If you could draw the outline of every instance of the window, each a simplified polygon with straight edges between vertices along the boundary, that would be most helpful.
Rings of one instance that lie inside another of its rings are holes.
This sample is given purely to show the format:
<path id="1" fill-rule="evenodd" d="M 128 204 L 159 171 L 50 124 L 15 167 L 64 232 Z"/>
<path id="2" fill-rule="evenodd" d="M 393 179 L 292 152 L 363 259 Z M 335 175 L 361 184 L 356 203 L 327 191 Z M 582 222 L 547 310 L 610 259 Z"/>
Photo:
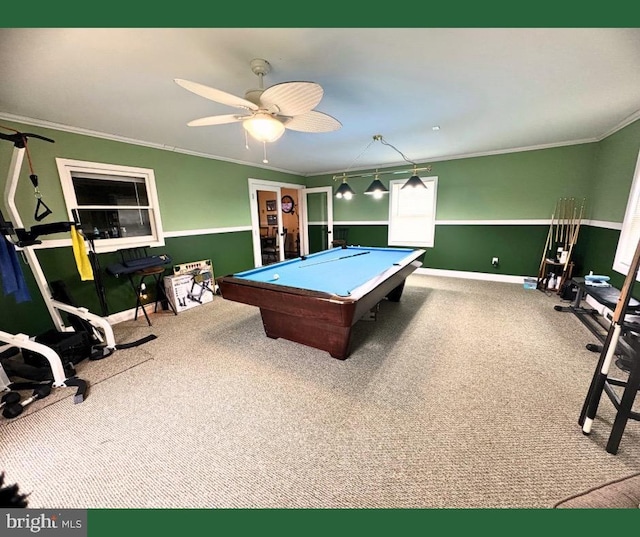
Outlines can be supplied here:
<path id="1" fill-rule="evenodd" d="M 76 209 L 85 235 L 95 240 L 96 252 L 106 252 L 139 246 L 164 246 L 164 239 L 155 184 L 154 172 L 150 169 L 71 160 L 58 158 L 56 161 L 70 220 L 74 220 L 72 210 Z"/>
<path id="2" fill-rule="evenodd" d="M 627 275 L 640 239 L 640 153 L 639 153 L 634 176 L 631 188 L 621 232 L 614 260 L 613 269 L 620 273 Z"/>
<path id="3" fill-rule="evenodd" d="M 422 178 L 422 182 L 428 187 L 424 189 L 401 189 L 407 180 L 390 180 L 389 221 L 388 244 L 394 246 L 434 247 L 437 184 L 437 177 Z"/>

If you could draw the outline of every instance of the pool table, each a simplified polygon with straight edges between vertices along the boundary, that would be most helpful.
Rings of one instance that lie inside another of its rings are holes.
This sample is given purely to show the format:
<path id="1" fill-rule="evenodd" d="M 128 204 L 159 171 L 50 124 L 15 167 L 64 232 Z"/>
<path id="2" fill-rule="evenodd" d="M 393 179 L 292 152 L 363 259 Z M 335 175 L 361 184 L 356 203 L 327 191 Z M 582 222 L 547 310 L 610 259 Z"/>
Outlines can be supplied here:
<path id="1" fill-rule="evenodd" d="M 420 249 L 344 246 L 217 278 L 216 282 L 224 299 L 260 307 L 265 334 L 271 338 L 282 338 L 327 351 L 336 359 L 346 359 L 350 353 L 351 334 L 353 325 L 385 298 L 396 302 L 400 300 L 407 276 L 423 265 L 418 259 L 426 252 Z"/>

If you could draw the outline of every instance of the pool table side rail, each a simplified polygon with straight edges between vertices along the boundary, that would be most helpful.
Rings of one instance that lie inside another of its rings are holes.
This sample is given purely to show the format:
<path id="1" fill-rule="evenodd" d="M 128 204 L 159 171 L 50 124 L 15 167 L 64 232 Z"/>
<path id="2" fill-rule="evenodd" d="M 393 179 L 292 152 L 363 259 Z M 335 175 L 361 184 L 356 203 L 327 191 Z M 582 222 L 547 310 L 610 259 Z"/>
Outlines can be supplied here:
<path id="1" fill-rule="evenodd" d="M 394 273 L 398 272 L 407 266 L 413 264 L 414 268 L 411 272 L 422 266 L 422 262 L 416 260 L 426 252 L 423 250 L 414 250 L 411 254 L 394 264 L 383 272 L 351 291 L 349 296 L 352 298 L 357 299 L 365 295 L 383 282 L 391 277 Z"/>
<path id="2" fill-rule="evenodd" d="M 252 281 L 231 276 L 224 276 L 216 279 L 223 298 L 259 307 L 262 310 L 272 310 L 291 316 L 302 316 L 320 321 L 342 326 L 350 326 L 356 301 L 348 297 L 340 297 L 327 293 L 300 289 L 266 283 Z"/>

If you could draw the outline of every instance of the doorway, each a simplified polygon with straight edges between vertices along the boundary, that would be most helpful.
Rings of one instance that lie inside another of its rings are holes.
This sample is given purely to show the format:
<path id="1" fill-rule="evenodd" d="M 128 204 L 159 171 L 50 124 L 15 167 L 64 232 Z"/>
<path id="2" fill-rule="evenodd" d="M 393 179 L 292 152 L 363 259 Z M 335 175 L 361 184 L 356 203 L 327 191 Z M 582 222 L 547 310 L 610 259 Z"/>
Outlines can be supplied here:
<path id="1" fill-rule="evenodd" d="M 325 187 L 305 188 L 301 185 L 260 180 L 256 179 L 249 179 L 249 187 L 254 259 L 254 266 L 258 267 L 331 248 L 333 229 L 333 208 L 332 201 L 333 189 L 329 186 Z"/>
<path id="2" fill-rule="evenodd" d="M 303 224 L 305 249 L 303 251 L 304 255 L 325 250 L 331 247 L 333 235 L 333 210 L 332 201 L 333 189 L 329 186 L 304 189 L 301 193 L 304 197 Z"/>
<path id="3" fill-rule="evenodd" d="M 271 182 L 249 179 L 250 201 L 252 222 L 254 261 L 255 266 L 262 266 L 282 261 L 286 259 L 298 257 L 302 251 L 304 239 L 301 238 L 301 205 L 300 192 L 304 188 L 300 185 Z"/>

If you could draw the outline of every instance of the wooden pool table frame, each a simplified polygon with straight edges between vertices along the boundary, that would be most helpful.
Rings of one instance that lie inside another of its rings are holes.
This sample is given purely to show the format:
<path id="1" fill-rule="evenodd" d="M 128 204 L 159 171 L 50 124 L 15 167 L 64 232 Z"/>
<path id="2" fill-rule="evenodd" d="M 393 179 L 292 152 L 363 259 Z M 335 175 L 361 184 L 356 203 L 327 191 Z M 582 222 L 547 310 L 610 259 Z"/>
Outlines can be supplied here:
<path id="1" fill-rule="evenodd" d="M 351 352 L 351 336 L 353 325 L 385 298 L 395 302 L 400 301 L 406 278 L 423 264 L 416 260 L 424 254 L 424 250 L 414 250 L 405 260 L 406 264 L 393 266 L 353 291 L 349 297 L 343 297 L 329 293 L 313 291 L 269 283 L 258 282 L 229 275 L 220 277 L 216 280 L 223 298 L 259 307 L 266 335 L 272 339 L 282 338 L 329 352 L 332 357 L 345 360 Z"/>

